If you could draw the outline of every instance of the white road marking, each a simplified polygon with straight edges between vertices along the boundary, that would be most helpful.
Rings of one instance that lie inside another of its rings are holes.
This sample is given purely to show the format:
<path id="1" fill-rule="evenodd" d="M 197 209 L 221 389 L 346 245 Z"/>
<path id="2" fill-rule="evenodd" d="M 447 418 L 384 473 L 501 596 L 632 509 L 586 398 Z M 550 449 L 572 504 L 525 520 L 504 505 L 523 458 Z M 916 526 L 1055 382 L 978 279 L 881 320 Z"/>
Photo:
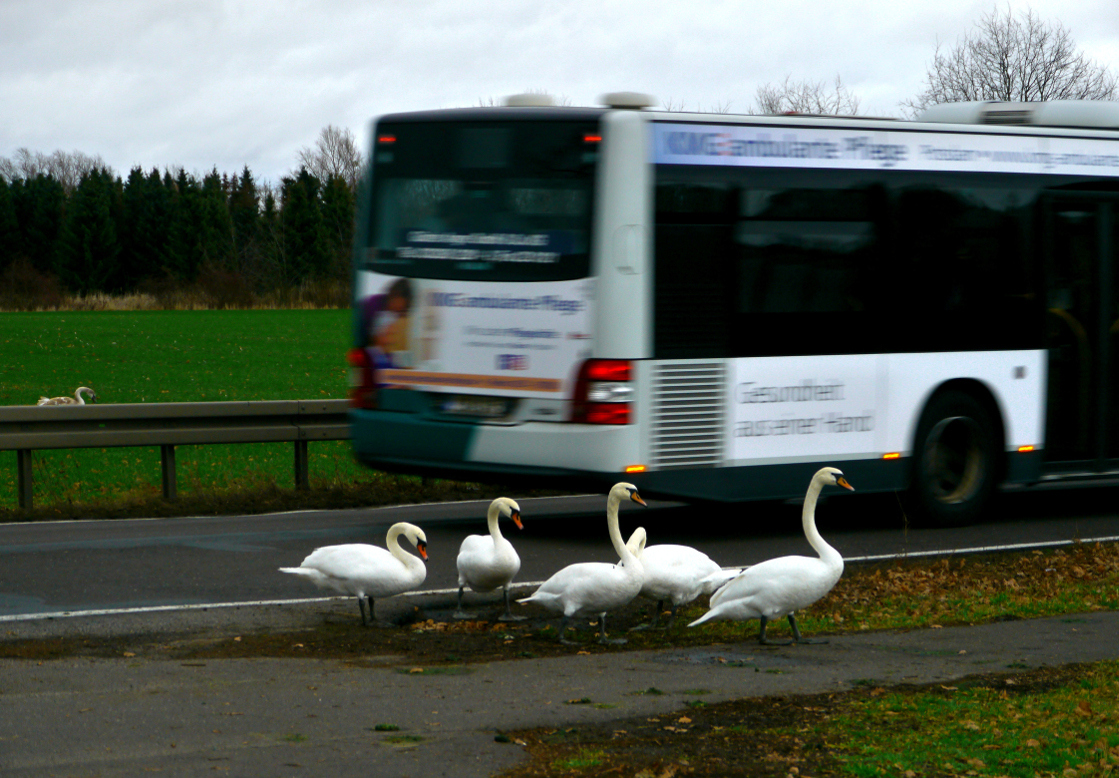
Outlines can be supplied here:
<path id="1" fill-rule="evenodd" d="M 151 613 L 193 611 L 226 608 L 255 607 L 323 603 L 354 599 L 350 596 L 341 596 L 330 597 L 247 601 L 239 602 L 151 606 L 127 608 L 81 610 L 8 615 L 0 616 L 0 623 L 5 623 L 96 616 L 110 616 Z M 966 555 L 1050 548 L 1080 544 L 1087 544 L 1119 541 L 1119 535 L 1096 538 L 987 546 L 959 549 L 925 551 L 852 557 L 844 558 L 847 563 L 888 561 L 941 556 Z M 407 592 L 399 596 L 408 597 L 457 594 L 458 588 L 422 590 Z M 513 583 L 510 588 L 517 589 L 541 586 L 543 581 Z M 749 566 L 730 566 L 722 568 L 726 570 L 741 570 Z"/>

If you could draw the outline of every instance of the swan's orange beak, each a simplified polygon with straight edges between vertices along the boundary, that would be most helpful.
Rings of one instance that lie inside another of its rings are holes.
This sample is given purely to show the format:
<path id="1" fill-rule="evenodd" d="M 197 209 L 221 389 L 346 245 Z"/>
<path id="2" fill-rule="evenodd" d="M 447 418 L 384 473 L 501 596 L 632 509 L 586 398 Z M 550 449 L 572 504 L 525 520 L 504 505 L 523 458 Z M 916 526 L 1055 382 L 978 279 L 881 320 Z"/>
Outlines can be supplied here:
<path id="1" fill-rule="evenodd" d="M 417 544 L 417 549 L 419 553 L 424 560 L 428 560 L 427 548 L 426 543 L 420 540 Z"/>
<path id="2" fill-rule="evenodd" d="M 510 516 L 510 517 L 517 527 L 519 529 L 523 530 L 523 524 L 521 519 L 521 515 L 519 511 L 513 511 Z"/>
<path id="3" fill-rule="evenodd" d="M 849 484 L 845 477 L 841 476 L 836 480 L 837 485 L 854 492 L 854 487 Z"/>
<path id="4" fill-rule="evenodd" d="M 647 504 L 641 496 L 636 492 L 631 492 L 631 500 L 647 508 Z"/>

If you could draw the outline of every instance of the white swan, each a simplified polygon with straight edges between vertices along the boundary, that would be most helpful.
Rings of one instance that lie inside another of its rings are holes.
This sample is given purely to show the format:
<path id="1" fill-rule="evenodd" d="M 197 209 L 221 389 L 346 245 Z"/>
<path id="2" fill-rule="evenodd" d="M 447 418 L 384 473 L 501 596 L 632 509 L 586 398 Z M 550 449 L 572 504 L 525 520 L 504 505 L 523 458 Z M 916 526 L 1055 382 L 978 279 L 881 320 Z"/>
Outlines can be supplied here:
<path id="1" fill-rule="evenodd" d="M 393 524 L 388 531 L 386 540 L 387 550 L 367 544 L 344 544 L 318 548 L 305 558 L 300 567 L 280 567 L 279 571 L 304 577 L 320 588 L 356 596 L 364 626 L 374 621 L 374 598 L 392 596 L 417 588 L 426 578 L 426 567 L 423 561 L 402 549 L 397 538 L 403 534 L 415 546 L 423 559 L 427 559 L 425 534 L 419 527 L 405 522 Z M 365 611 L 366 603 L 370 612 L 367 620 Z"/>
<path id="2" fill-rule="evenodd" d="M 85 400 L 81 394 L 88 393 L 91 401 L 95 402 L 97 399 L 96 393 L 89 387 L 81 386 L 76 389 L 73 397 L 67 396 L 62 396 L 50 398 L 45 396 L 41 396 L 36 406 L 75 405 L 86 405 Z"/>
<path id="3" fill-rule="evenodd" d="M 505 611 L 500 620 L 504 621 L 521 620 L 526 617 L 513 615 L 510 610 L 509 593 L 509 584 L 520 568 L 520 558 L 512 545 L 502 534 L 499 527 L 499 518 L 503 515 L 510 518 L 519 529 L 523 529 L 519 505 L 512 499 L 500 497 L 491 502 L 487 514 L 489 535 L 471 535 L 464 538 L 456 561 L 458 573 L 458 605 L 454 618 L 473 618 L 473 614 L 465 612 L 462 607 L 464 587 L 469 586 L 474 592 L 489 592 L 501 587 L 504 595 Z"/>
<path id="4" fill-rule="evenodd" d="M 656 629 L 666 601 L 670 604 L 670 616 L 666 628 L 672 625 L 679 606 L 692 602 L 702 594 L 710 595 L 740 573 L 740 569 L 725 570 L 704 553 L 690 546 L 671 544 L 659 544 L 646 547 L 647 536 L 644 527 L 638 527 L 627 542 L 627 548 L 640 559 L 644 569 L 644 579 L 640 593 L 642 597 L 656 601 L 652 622 L 633 629 Z"/>
<path id="5" fill-rule="evenodd" d="M 840 579 L 844 566 L 842 555 L 823 540 L 815 525 L 815 508 L 819 494 L 825 485 L 836 485 L 854 491 L 839 469 L 825 466 L 813 476 L 804 501 L 802 520 L 805 537 L 820 557 L 788 556 L 771 559 L 750 567 L 711 596 L 709 612 L 687 626 L 694 626 L 713 620 L 760 620 L 759 642 L 767 645 L 766 628 L 769 621 L 787 616 L 796 642 L 813 642 L 802 638 L 793 613 L 823 598 Z"/>
<path id="6" fill-rule="evenodd" d="M 551 576 L 529 597 L 517 601 L 521 603 L 533 602 L 563 614 L 559 635 L 560 641 L 566 643 L 565 635 L 573 616 L 585 613 L 600 614 L 600 642 L 625 643 L 624 639 L 606 641 L 605 613 L 628 604 L 639 594 L 643 579 L 643 569 L 641 563 L 624 544 L 618 525 L 618 509 L 623 499 L 646 505 L 633 484 L 619 482 L 609 492 L 607 507 L 607 517 L 610 539 L 621 560 L 616 564 L 587 562 L 569 565 Z"/>

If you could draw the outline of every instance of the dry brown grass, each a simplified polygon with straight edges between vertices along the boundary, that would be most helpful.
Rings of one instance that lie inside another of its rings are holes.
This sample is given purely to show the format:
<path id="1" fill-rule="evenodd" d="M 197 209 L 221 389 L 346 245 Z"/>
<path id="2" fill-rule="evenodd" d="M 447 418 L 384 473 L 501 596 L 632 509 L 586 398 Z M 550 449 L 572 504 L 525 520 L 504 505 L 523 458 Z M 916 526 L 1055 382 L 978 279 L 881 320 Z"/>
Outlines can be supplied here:
<path id="1" fill-rule="evenodd" d="M 62 289 L 52 276 L 38 272 L 24 260 L 16 260 L 0 276 L 0 311 L 122 311 L 252 309 L 304 309 L 347 308 L 352 304 L 350 280 L 320 279 L 305 281 L 297 286 L 257 291 L 239 274 L 214 267 L 201 267 L 197 281 L 186 285 L 164 279 L 146 283 L 141 290 L 118 294 L 100 292 L 72 293 Z"/>

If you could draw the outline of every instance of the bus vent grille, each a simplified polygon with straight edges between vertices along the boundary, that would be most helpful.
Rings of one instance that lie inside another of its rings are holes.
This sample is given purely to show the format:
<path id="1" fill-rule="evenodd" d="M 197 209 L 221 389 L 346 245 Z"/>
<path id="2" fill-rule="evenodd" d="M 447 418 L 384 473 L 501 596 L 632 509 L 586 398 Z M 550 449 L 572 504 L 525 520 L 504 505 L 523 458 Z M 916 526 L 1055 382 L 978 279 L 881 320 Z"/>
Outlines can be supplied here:
<path id="1" fill-rule="evenodd" d="M 658 469 L 719 466 L 723 458 L 724 402 L 724 366 L 718 362 L 668 362 L 655 365 L 653 372 L 653 398 L 651 434 L 651 464 Z"/>

